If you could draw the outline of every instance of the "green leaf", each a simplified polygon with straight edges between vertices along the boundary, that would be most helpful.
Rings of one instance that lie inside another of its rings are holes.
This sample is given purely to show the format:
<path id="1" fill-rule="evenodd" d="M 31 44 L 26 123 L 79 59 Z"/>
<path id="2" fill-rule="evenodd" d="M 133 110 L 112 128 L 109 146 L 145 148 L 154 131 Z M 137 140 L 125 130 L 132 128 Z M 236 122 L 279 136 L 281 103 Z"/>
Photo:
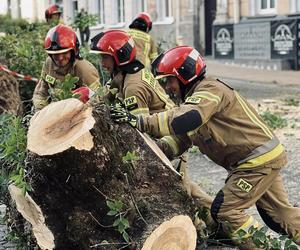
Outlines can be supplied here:
<path id="1" fill-rule="evenodd" d="M 129 223 L 128 219 L 127 219 L 123 217 L 121 219 L 121 223 L 123 224 L 125 229 L 129 228 L 130 226 L 129 227 Z"/>
<path id="2" fill-rule="evenodd" d="M 113 224 L 113 227 L 115 227 L 119 225 L 120 223 L 120 218 L 119 218 L 115 220 Z"/>
<path id="3" fill-rule="evenodd" d="M 125 230 L 122 234 L 124 240 L 128 243 L 130 243 L 130 241 L 128 233 L 127 233 Z"/>
<path id="4" fill-rule="evenodd" d="M 115 208 L 118 212 L 119 210 L 120 212 L 123 207 L 123 203 L 120 201 L 119 200 L 115 201 L 115 202 L 114 206 L 115 204 Z"/>
<path id="5" fill-rule="evenodd" d="M 285 250 L 299 250 L 297 246 L 295 245 L 292 245 L 288 246 L 289 247 Z"/>
<path id="6" fill-rule="evenodd" d="M 284 249 L 285 248 L 289 247 L 292 243 L 292 240 L 288 239 L 285 241 Z"/>
<path id="7" fill-rule="evenodd" d="M 118 231 L 121 233 L 123 233 L 125 229 L 125 226 L 121 223 L 119 223 L 118 226 Z"/>
<path id="8" fill-rule="evenodd" d="M 117 213 L 118 215 L 118 212 L 113 210 L 110 210 L 107 214 L 107 215 L 112 216 L 116 215 Z"/>
<path id="9" fill-rule="evenodd" d="M 106 203 L 108 207 L 112 210 L 115 210 L 115 204 L 114 206 L 115 203 L 113 201 L 107 200 Z"/>

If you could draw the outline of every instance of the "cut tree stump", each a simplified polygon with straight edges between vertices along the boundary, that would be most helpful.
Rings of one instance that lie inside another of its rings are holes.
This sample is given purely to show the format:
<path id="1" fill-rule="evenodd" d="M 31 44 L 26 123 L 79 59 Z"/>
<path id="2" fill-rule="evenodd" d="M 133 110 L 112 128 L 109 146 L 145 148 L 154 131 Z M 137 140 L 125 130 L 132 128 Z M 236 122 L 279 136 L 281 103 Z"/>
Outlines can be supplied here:
<path id="1" fill-rule="evenodd" d="M 192 200 L 187 194 L 182 185 L 180 176 L 158 157 L 148 145 L 138 131 L 126 124 L 118 125 L 112 122 L 106 104 L 100 103 L 91 105 L 82 103 L 76 99 L 69 99 L 63 101 L 52 103 L 34 115 L 31 120 L 28 135 L 28 146 L 29 154 L 27 160 L 27 173 L 32 189 L 24 199 L 31 200 L 36 205 L 34 210 L 40 215 L 32 217 L 41 219 L 34 221 L 38 225 L 44 225 L 48 236 L 53 235 L 54 249 L 119 249 L 123 247 L 129 249 L 141 249 L 145 241 L 154 230 L 165 221 L 179 215 L 183 215 L 193 218 L 196 208 Z M 122 212 L 119 216 L 115 217 L 113 209 L 108 207 L 107 203 L 114 203 L 122 207 Z M 128 242 L 125 241 L 126 235 L 120 221 L 127 225 L 125 218 L 130 222 L 126 231 L 129 236 Z M 41 243 L 40 234 L 36 239 L 41 249 L 47 249 Z M 115 225 L 119 225 L 119 231 Z"/>
<path id="2" fill-rule="evenodd" d="M 163 222 L 148 238 L 142 248 L 142 250 L 166 250 L 170 249 L 175 250 L 194 250 L 196 247 L 197 234 L 196 229 L 191 219 L 187 216 L 180 215 L 172 218 L 171 220 Z"/>

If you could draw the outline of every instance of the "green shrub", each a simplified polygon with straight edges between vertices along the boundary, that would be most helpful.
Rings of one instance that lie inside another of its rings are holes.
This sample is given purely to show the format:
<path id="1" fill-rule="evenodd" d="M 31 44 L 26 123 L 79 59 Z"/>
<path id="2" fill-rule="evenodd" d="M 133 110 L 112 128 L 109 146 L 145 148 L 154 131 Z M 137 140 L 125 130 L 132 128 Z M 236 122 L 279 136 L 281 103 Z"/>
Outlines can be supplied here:
<path id="1" fill-rule="evenodd" d="M 7 32 L 6 36 L 0 38 L 0 62 L 5 63 L 9 69 L 24 75 L 29 75 L 36 78 L 39 78 L 43 63 L 47 55 L 46 54 L 43 47 L 45 36 L 50 26 L 44 23 L 36 23 L 30 24 L 25 21 L 13 21 L 9 19 L 5 19 L 8 24 L 7 29 L 3 30 Z M 32 81 L 26 81 L 20 80 L 20 91 L 22 100 L 28 100 L 32 98 L 33 91 L 36 83 Z M 13 26 L 13 33 L 11 27 L 10 29 L 9 26 Z M 3 15 L 0 19 L 3 19 Z"/>
<path id="2" fill-rule="evenodd" d="M 296 99 L 292 98 L 286 98 L 284 101 L 286 105 L 291 106 L 299 106 L 300 101 Z"/>
<path id="3" fill-rule="evenodd" d="M 13 19 L 8 15 L 0 15 L 0 32 L 3 32 L 9 34 L 14 34 L 18 28 L 22 29 L 26 29 L 26 27 L 30 24 L 24 19 Z"/>
<path id="4" fill-rule="evenodd" d="M 278 114 L 276 113 L 272 113 L 268 110 L 264 112 L 261 115 L 263 119 L 267 124 L 269 127 L 273 129 L 286 127 L 287 125 L 287 120 L 283 118 Z"/>
<path id="5" fill-rule="evenodd" d="M 23 193 L 25 194 L 27 190 L 31 190 L 29 186 L 25 180 L 25 170 L 24 170 L 26 154 L 26 131 L 22 125 L 22 121 L 21 118 L 10 114 L 2 114 L 0 117 L 0 161 L 1 166 L 0 173 L 0 186 L 1 195 L 0 197 L 4 199 L 7 188 L 8 183 L 12 181 L 17 186 L 22 189 Z"/>

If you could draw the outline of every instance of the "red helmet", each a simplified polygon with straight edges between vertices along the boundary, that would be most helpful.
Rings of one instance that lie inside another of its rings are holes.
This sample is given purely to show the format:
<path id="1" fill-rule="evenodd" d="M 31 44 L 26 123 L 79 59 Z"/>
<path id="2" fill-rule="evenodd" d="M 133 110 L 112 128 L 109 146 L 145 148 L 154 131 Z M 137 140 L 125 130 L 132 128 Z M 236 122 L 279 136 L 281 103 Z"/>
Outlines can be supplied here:
<path id="1" fill-rule="evenodd" d="M 152 64 L 152 69 L 154 76 L 158 79 L 169 76 L 174 76 L 178 78 L 184 85 L 188 84 L 198 77 L 203 75 L 206 71 L 206 65 L 203 60 L 199 52 L 193 48 L 189 46 L 179 46 L 168 50 L 157 57 Z"/>
<path id="2" fill-rule="evenodd" d="M 50 29 L 47 34 L 45 39 L 44 46 L 48 54 L 56 54 L 63 53 L 72 49 L 77 57 L 79 53 L 79 42 L 75 32 L 69 27 L 65 25 L 61 24 L 58 25 Z"/>
<path id="3" fill-rule="evenodd" d="M 83 102 L 84 103 L 85 103 L 96 93 L 89 88 L 85 86 L 81 86 L 83 87 L 80 87 L 72 91 L 73 94 L 78 94 L 79 96 L 79 100 Z"/>
<path id="4" fill-rule="evenodd" d="M 51 5 L 50 7 L 46 9 L 45 14 L 45 18 L 46 20 L 50 19 L 53 14 L 61 14 L 62 12 L 59 6 L 57 5 Z"/>
<path id="5" fill-rule="evenodd" d="M 109 54 L 114 58 L 117 65 L 118 66 L 126 65 L 135 60 L 136 52 L 136 48 L 134 42 L 132 38 L 129 34 L 124 31 L 120 30 L 107 30 L 109 31 L 102 32 L 91 39 L 91 53 Z"/>
<path id="6" fill-rule="evenodd" d="M 152 28 L 152 23 L 151 18 L 149 14 L 145 12 L 142 12 L 137 15 L 137 16 L 132 22 L 129 27 L 130 28 L 135 28 L 136 25 L 139 26 L 137 23 L 139 22 L 143 22 L 146 26 L 145 28 L 145 32 L 149 32 Z"/>

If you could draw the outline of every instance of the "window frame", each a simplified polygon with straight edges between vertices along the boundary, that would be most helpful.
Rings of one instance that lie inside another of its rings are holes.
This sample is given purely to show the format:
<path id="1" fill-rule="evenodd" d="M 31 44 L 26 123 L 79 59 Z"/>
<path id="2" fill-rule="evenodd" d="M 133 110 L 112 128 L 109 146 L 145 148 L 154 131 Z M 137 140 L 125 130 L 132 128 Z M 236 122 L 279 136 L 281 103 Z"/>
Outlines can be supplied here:
<path id="1" fill-rule="evenodd" d="M 271 2 L 272 0 L 265 0 L 266 1 L 267 1 L 267 6 L 266 8 L 262 8 L 262 3 L 264 0 L 259 0 L 257 1 L 258 3 L 258 14 L 263 15 L 277 14 L 277 0 L 273 0 L 274 1 L 274 7 L 271 7 Z"/>
<path id="2" fill-rule="evenodd" d="M 133 1 L 132 6 L 132 11 L 133 17 L 136 17 L 139 13 L 143 12 L 147 12 L 147 7 L 148 3 L 147 0 L 131 0 Z"/>
<path id="3" fill-rule="evenodd" d="M 110 24 L 105 24 L 108 26 L 114 28 L 124 27 L 125 25 L 125 0 L 113 0 L 112 2 L 111 17 L 112 17 L 111 22 Z M 119 7 L 119 3 L 121 3 L 120 5 Z M 118 15 L 121 14 L 121 16 Z M 122 19 L 123 17 L 123 21 Z"/>
<path id="4" fill-rule="evenodd" d="M 174 18 L 172 8 L 172 0 L 156 0 L 155 2 L 156 4 L 157 18 L 153 23 L 157 25 L 162 24 L 170 24 L 174 22 Z"/>
<path id="5" fill-rule="evenodd" d="M 98 16 L 97 23 L 97 24 L 90 27 L 90 30 L 94 30 L 96 29 L 103 28 L 105 25 L 105 0 L 94 0 L 92 3 L 91 9 L 90 12 Z M 102 13 L 101 11 L 102 9 Z"/>

